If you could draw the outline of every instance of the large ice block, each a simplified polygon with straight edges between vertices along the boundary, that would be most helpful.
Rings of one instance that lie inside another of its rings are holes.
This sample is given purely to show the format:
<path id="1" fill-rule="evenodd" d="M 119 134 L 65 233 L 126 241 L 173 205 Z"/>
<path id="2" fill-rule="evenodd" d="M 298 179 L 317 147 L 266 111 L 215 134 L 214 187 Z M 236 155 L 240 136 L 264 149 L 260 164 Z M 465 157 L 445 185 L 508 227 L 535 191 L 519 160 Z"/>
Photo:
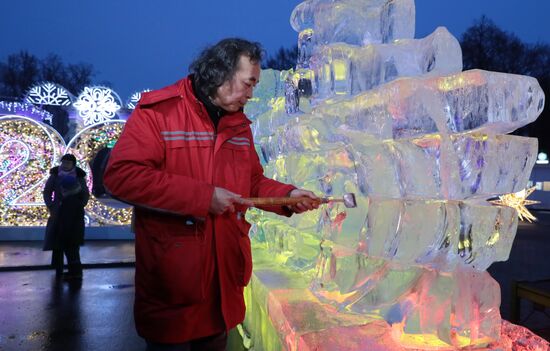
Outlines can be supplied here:
<path id="1" fill-rule="evenodd" d="M 489 134 L 499 134 L 508 133 L 533 121 L 540 115 L 544 106 L 544 94 L 537 80 L 531 77 L 478 70 L 471 70 L 457 74 L 441 77 L 417 78 L 402 78 L 343 101 L 326 100 L 313 110 L 313 114 L 325 119 L 329 119 L 334 127 L 344 125 L 350 129 L 359 130 L 382 139 L 415 137 L 424 134 L 438 133 L 445 134 L 474 130 Z"/>
<path id="2" fill-rule="evenodd" d="M 252 306 L 261 321 L 265 321 L 259 310 L 271 317 L 272 328 L 261 327 L 260 338 L 277 349 L 498 350 L 518 344 L 510 341 L 510 331 L 500 343 L 499 286 L 485 271 L 494 261 L 507 260 L 517 228 L 517 211 L 511 207 L 490 205 L 486 199 L 525 188 L 537 151 L 537 140 L 505 134 L 534 121 L 543 110 L 545 96 L 535 78 L 478 70 L 461 72 L 460 49 L 456 40 L 442 27 L 422 40 L 414 40 L 414 4 L 412 0 L 307 0 L 296 7 L 290 20 L 298 33 L 299 58 L 295 69 L 286 73 L 284 83 L 269 72 L 270 89 L 276 96 L 256 104 L 250 112 L 255 120 L 254 135 L 258 143 L 267 176 L 325 195 L 338 197 L 349 192 L 356 194 L 357 208 L 349 209 L 338 203 L 324 204 L 321 209 L 285 219 L 257 211 L 249 211 L 254 258 L 263 257 L 265 265 L 256 273 L 251 296 L 259 297 Z M 533 350 L 546 347 L 537 339 Z M 284 96 L 273 86 L 284 87 Z"/>
<path id="3" fill-rule="evenodd" d="M 252 232 L 255 238 L 261 238 L 275 254 L 282 254 L 281 259 L 285 261 L 292 257 L 291 265 L 295 265 L 295 259 L 306 259 L 300 251 L 306 241 L 311 249 L 321 244 L 318 260 L 335 260 L 331 264 L 338 269 L 338 279 L 353 279 L 357 274 L 358 255 L 366 255 L 371 258 L 381 259 L 397 262 L 404 265 L 420 265 L 443 271 L 452 271 L 459 265 L 477 270 L 486 270 L 493 262 L 507 260 L 517 227 L 517 214 L 514 209 L 504 206 L 492 206 L 485 202 L 428 200 L 384 199 L 357 197 L 358 209 L 346 209 L 336 206 L 294 222 L 284 222 L 274 219 L 262 221 Z M 303 267 L 311 266 L 311 261 L 303 262 L 297 265 Z M 313 258 L 312 254 L 307 254 L 308 259 Z"/>
<path id="4" fill-rule="evenodd" d="M 318 46 L 311 57 L 309 66 L 313 73 L 313 98 L 318 100 L 338 95 L 354 95 L 395 79 L 406 76 L 437 75 L 445 75 L 462 72 L 462 52 L 458 42 L 444 27 L 439 27 L 430 35 L 423 39 L 400 39 L 388 44 L 373 44 L 361 47 L 342 43 Z"/>
<path id="5" fill-rule="evenodd" d="M 360 144 L 356 142 L 352 148 L 353 158 L 357 164 L 356 169 L 359 188 L 365 195 L 396 198 L 421 198 L 444 199 L 489 198 L 504 194 L 518 192 L 527 186 L 531 169 L 536 161 L 538 139 L 506 135 L 491 136 L 484 134 L 453 134 L 446 140 L 439 134 L 409 139 L 391 140 L 380 143 L 375 142 Z"/>
<path id="6" fill-rule="evenodd" d="M 357 45 L 363 45 L 373 43 L 387 43 L 395 39 L 414 38 L 415 16 L 414 0 L 372 0 L 368 1 L 362 0 L 308 0 L 299 4 L 292 13 L 290 21 L 293 28 L 299 33 L 309 29 L 314 31 L 315 42 L 324 44 L 338 42 L 342 42 Z"/>
<path id="7" fill-rule="evenodd" d="M 253 121 L 260 115 L 275 108 L 281 99 L 284 99 L 285 91 L 285 82 L 292 71 L 281 71 L 270 69 L 265 69 L 261 71 L 260 81 L 253 90 L 253 98 L 249 100 L 245 107 L 244 111 L 247 117 L 248 118 Z"/>
<path id="8" fill-rule="evenodd" d="M 407 265 L 417 264 L 443 271 L 453 270 L 457 265 L 467 266 L 477 270 L 486 270 L 493 262 L 507 260 L 517 227 L 517 212 L 510 207 L 492 206 L 484 202 L 478 204 L 466 201 L 379 200 L 371 199 L 369 204 L 364 225 L 360 230 L 360 240 L 358 245 L 364 253 L 370 257 L 382 258 Z"/>
<path id="9" fill-rule="evenodd" d="M 442 287 L 459 300 L 457 304 L 447 304 L 455 308 L 451 315 L 457 317 L 449 334 L 443 322 L 439 328 L 432 328 L 433 332 L 413 333 L 421 321 L 425 331 L 429 317 L 435 317 L 434 321 L 446 322 L 447 310 L 432 309 L 430 291 L 423 291 L 424 302 L 421 314 L 410 314 L 408 318 L 402 321 L 390 319 L 392 324 L 380 318 L 378 314 L 358 314 L 345 311 L 338 311 L 334 306 L 322 303 L 307 289 L 308 283 L 307 278 L 296 272 L 290 271 L 272 260 L 272 255 L 259 247 L 259 243 L 254 242 L 254 262 L 255 270 L 250 284 L 245 290 L 245 297 L 247 312 L 243 325 L 245 335 L 251 337 L 251 343 L 254 350 L 274 351 L 283 350 L 315 350 L 319 351 L 352 350 L 399 351 L 414 350 L 460 350 L 494 351 L 513 350 L 536 351 L 548 351 L 549 343 L 522 327 L 504 321 L 500 323 L 492 317 L 498 317 L 498 307 L 488 311 L 487 307 L 496 305 L 487 299 L 494 295 L 486 289 L 492 284 L 483 284 L 485 288 L 476 294 L 482 299 L 469 305 L 465 297 L 473 297 L 470 293 L 458 296 L 463 291 L 468 292 L 468 288 L 464 283 L 477 288 L 481 279 L 492 279 L 485 274 L 473 278 L 475 286 L 459 277 L 460 285 L 455 285 L 452 292 L 449 279 L 438 277 L 432 271 L 425 280 L 441 280 L 428 285 L 434 287 Z M 472 335 L 465 335 L 463 326 L 456 324 L 464 319 L 461 315 L 472 311 L 480 313 L 485 322 L 480 331 L 491 333 L 496 330 L 500 335 L 491 334 L 494 339 L 489 343 L 474 327 Z M 398 316 L 396 307 L 391 315 Z M 452 345 L 469 345 L 463 348 L 456 347 Z M 452 343 L 443 342 L 445 338 Z M 493 322 L 493 329 L 488 324 Z"/>
<path id="10" fill-rule="evenodd" d="M 435 133 L 447 134 L 474 130 L 480 132 L 491 134 L 499 134 L 508 133 L 535 120 L 543 110 L 545 97 L 543 91 L 535 78 L 524 76 L 478 70 L 471 70 L 457 74 L 441 77 L 400 78 L 376 88 L 345 99 L 326 99 L 313 109 L 312 113 L 291 115 L 287 114 L 282 100 L 271 110 L 257 116 L 256 138 L 272 135 L 278 128 L 286 124 L 287 129 L 294 128 L 304 120 L 319 118 L 326 120 L 328 130 L 340 127 L 347 129 L 357 130 L 380 139 L 405 138 Z"/>
<path id="11" fill-rule="evenodd" d="M 268 165 L 265 173 L 280 180 L 306 185 L 312 182 L 318 182 L 311 190 L 332 194 L 338 174 L 358 185 L 357 190 L 364 195 L 392 198 L 462 199 L 475 197 L 484 199 L 503 194 L 518 192 L 527 186 L 531 169 L 537 157 L 537 139 L 508 135 L 492 135 L 473 133 L 452 134 L 445 138 L 438 134 L 414 138 L 383 141 L 341 128 L 330 129 L 318 119 L 302 122 L 290 128 L 281 128 L 275 136 L 261 138 L 260 146 L 264 160 L 279 160 L 273 163 L 278 168 Z M 346 192 L 341 186 L 335 186 L 340 193 Z M 281 174 L 289 175 L 281 178 Z"/>

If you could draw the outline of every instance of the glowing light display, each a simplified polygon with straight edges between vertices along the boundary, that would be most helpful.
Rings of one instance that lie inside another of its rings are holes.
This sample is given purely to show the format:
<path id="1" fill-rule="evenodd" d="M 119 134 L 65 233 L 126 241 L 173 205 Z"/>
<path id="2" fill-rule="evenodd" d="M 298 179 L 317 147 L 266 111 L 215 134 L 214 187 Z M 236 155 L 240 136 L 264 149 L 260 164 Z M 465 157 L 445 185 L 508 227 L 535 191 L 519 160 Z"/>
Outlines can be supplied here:
<path id="1" fill-rule="evenodd" d="M 530 187 L 532 188 L 525 189 L 516 193 L 506 194 L 499 197 L 499 200 L 494 200 L 490 202 L 497 205 L 502 205 L 514 208 L 517 211 L 519 219 L 523 221 L 526 220 L 530 222 L 535 221 L 536 217 L 526 208 L 526 206 L 540 203 L 540 201 L 536 201 L 528 200 L 527 199 L 536 189 L 536 187 Z"/>
<path id="2" fill-rule="evenodd" d="M 35 107 L 34 105 L 25 103 L 0 101 L 0 115 L 22 115 L 33 119 L 39 121 L 46 121 L 51 123 L 52 119 L 52 114 L 48 112 Z"/>
<path id="3" fill-rule="evenodd" d="M 42 190 L 48 175 L 49 169 L 55 165 L 57 160 L 61 157 L 65 145 L 63 139 L 52 127 L 23 116 L 8 115 L 0 118 L 0 177 L 3 185 L 0 189 L 0 225 L 45 225 L 48 213 L 42 198 Z"/>
<path id="4" fill-rule="evenodd" d="M 90 165 L 99 151 L 105 148 L 111 148 L 117 141 L 124 127 L 125 121 L 119 120 L 113 120 L 95 124 L 84 129 L 77 134 L 67 145 L 67 152 L 73 153 L 77 158 L 79 167 L 88 173 L 88 188 L 92 188 L 91 182 L 93 178 L 93 174 Z M 91 193 L 89 202 L 86 208 L 87 214 L 99 224 L 121 225 L 130 223 L 132 212 L 132 208 L 117 208 L 106 205 L 100 201 Z"/>
<path id="5" fill-rule="evenodd" d="M 25 99 L 26 102 L 37 105 L 44 105 L 67 106 L 71 105 L 71 95 L 66 89 L 61 86 L 54 83 L 49 82 L 45 82 L 38 85 L 33 86 L 29 91 Z"/>
<path id="6" fill-rule="evenodd" d="M 125 122 L 117 120 L 102 122 L 88 127 L 78 133 L 66 146 L 62 137 L 50 126 L 27 117 L 14 115 L 0 117 L 0 179 L 3 185 L 0 189 L 0 226 L 37 226 L 45 225 L 48 217 L 48 212 L 42 198 L 42 192 L 51 168 L 57 165 L 60 158 L 63 154 L 69 152 L 75 154 L 78 160 L 78 165 L 88 173 L 88 185 L 91 189 L 93 174 L 90 165 L 99 150 L 113 146 L 121 133 Z M 129 223 L 132 211 L 128 208 L 113 207 L 103 203 L 92 195 L 85 211 L 94 224 L 103 224 L 120 225 Z"/>
<path id="7" fill-rule="evenodd" d="M 150 90 L 151 89 L 147 89 L 140 92 L 136 92 L 132 94 L 130 98 L 128 100 L 126 105 L 128 109 L 135 109 L 138 103 L 141 98 L 142 93 L 149 92 Z"/>
<path id="8" fill-rule="evenodd" d="M 88 126 L 115 118 L 117 112 L 121 107 L 121 101 L 119 96 L 109 88 L 101 87 L 85 87 L 83 92 L 79 96 L 73 105 L 78 111 L 79 115 L 83 120 L 83 125 Z"/>

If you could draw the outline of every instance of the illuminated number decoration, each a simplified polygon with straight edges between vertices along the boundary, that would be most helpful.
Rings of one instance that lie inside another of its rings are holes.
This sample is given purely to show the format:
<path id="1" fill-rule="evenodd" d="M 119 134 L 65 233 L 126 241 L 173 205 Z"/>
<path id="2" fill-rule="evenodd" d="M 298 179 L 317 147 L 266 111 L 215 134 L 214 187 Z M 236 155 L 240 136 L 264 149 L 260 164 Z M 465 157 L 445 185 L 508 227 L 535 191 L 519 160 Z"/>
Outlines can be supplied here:
<path id="1" fill-rule="evenodd" d="M 94 124 L 114 119 L 121 106 L 121 101 L 119 96 L 109 88 L 101 87 L 85 87 L 83 92 L 78 96 L 77 100 L 73 105 L 78 111 L 78 113 L 82 120 L 84 126 L 90 126 Z"/>
<path id="2" fill-rule="evenodd" d="M 96 226 L 130 224 L 133 209 L 130 206 L 103 195 L 102 176 L 110 150 L 118 139 L 125 124 L 124 120 L 139 101 L 142 92 L 134 93 L 127 102 L 133 107 L 124 108 L 118 94 L 105 87 L 86 87 L 77 98 L 62 86 L 49 82 L 34 85 L 28 92 L 23 102 L 12 102 L 0 101 L 0 204 L 0 226 L 45 226 L 49 215 L 43 200 L 43 190 L 51 168 L 57 166 L 62 155 L 66 153 L 73 153 L 77 159 L 77 163 L 87 174 L 87 184 L 92 193 L 86 209 L 86 225 Z M 62 107 L 69 115 L 69 133 L 76 133 L 67 145 L 62 136 L 51 126 L 53 114 L 38 108 L 45 105 Z M 94 186 L 102 191 L 92 192 Z"/>
<path id="3" fill-rule="evenodd" d="M 148 92 L 151 90 L 147 89 L 140 92 L 136 92 L 131 95 L 127 102 L 126 107 L 131 110 L 135 109 L 143 93 Z"/>
<path id="4" fill-rule="evenodd" d="M 45 225 L 48 213 L 43 201 L 42 192 L 45 183 L 49 175 L 50 168 L 56 165 L 57 160 L 61 157 L 65 144 L 60 135 L 51 127 L 24 116 L 9 115 L 0 117 L 0 180 L 2 185 L 0 189 L 0 226 L 26 226 Z"/>
<path id="5" fill-rule="evenodd" d="M 37 105 L 69 106 L 71 103 L 71 94 L 64 88 L 60 86 L 50 82 L 46 82 L 39 85 L 36 85 L 31 88 L 27 94 L 25 101 L 32 104 Z"/>
<path id="6" fill-rule="evenodd" d="M 92 180 L 94 176 L 90 167 L 98 152 L 106 148 L 112 148 L 118 139 L 124 127 L 125 121 L 121 120 L 111 120 L 92 125 L 80 131 L 67 145 L 67 152 L 74 154 L 79 161 L 78 166 L 88 173 L 88 188 L 92 190 Z M 107 205 L 91 194 L 89 202 L 86 207 L 86 211 L 93 221 L 100 225 L 116 225 L 129 224 L 132 216 L 132 209 L 125 207 L 120 209 L 120 203 L 116 201 L 109 202 L 116 205 L 117 207 Z"/>
<path id="7" fill-rule="evenodd" d="M 0 116 L 0 181 L 2 185 L 0 189 L 0 226 L 42 226 L 46 224 L 48 216 L 48 211 L 43 201 L 42 192 L 51 168 L 57 166 L 61 157 L 65 153 L 71 153 L 75 155 L 78 161 L 78 166 L 87 172 L 88 186 L 91 190 L 93 175 L 90 165 L 94 158 L 100 150 L 113 147 L 122 131 L 125 121 L 115 120 L 98 123 L 81 130 L 66 146 L 62 137 L 50 126 L 27 117 L 14 115 Z M 122 225 L 130 223 L 132 209 L 125 206 L 121 207 L 119 202 L 111 200 L 106 204 L 91 195 L 90 200 L 85 210 L 92 225 Z"/>

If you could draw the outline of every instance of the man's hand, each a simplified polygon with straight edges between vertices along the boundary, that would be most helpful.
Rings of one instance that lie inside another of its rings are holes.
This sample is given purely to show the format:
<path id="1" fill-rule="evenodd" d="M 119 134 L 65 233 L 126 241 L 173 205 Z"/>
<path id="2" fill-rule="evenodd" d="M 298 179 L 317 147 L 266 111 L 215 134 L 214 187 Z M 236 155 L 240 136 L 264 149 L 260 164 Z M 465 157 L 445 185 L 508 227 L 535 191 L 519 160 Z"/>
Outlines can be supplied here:
<path id="1" fill-rule="evenodd" d="M 242 205 L 250 207 L 253 206 L 253 203 L 242 198 L 241 195 L 232 192 L 226 189 L 218 187 L 215 188 L 210 205 L 209 212 L 215 215 L 220 215 L 226 212 L 230 212 L 231 213 L 235 212 L 235 204 Z"/>
<path id="2" fill-rule="evenodd" d="M 296 213 L 300 213 L 318 208 L 320 204 L 320 200 L 313 192 L 301 189 L 295 189 L 290 192 L 289 197 L 303 197 L 307 198 L 300 202 L 295 205 L 289 206 L 290 210 Z"/>

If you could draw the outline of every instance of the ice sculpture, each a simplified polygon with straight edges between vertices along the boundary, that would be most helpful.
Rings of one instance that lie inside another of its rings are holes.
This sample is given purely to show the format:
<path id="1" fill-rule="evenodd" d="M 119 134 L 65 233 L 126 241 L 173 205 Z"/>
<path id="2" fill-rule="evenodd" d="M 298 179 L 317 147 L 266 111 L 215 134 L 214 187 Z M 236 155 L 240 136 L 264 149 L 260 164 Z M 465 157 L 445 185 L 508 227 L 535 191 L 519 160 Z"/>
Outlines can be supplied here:
<path id="1" fill-rule="evenodd" d="M 396 0 L 392 1 L 380 0 L 367 1 L 357 0 L 308 0 L 298 5 L 294 10 L 291 16 L 291 25 L 299 34 L 299 54 L 298 66 L 307 66 L 310 54 L 315 46 L 331 43 L 342 42 L 357 45 L 363 45 L 373 43 L 387 43 L 400 38 L 414 38 L 414 0 Z"/>
<path id="2" fill-rule="evenodd" d="M 264 71 L 257 96 L 246 111 L 254 121 L 254 133 L 268 176 L 326 195 L 355 192 L 359 207 L 349 210 L 335 204 L 290 219 L 250 212 L 256 271 L 247 300 L 249 314 L 262 321 L 268 312 L 274 329 L 248 326 L 257 330 L 257 345 L 267 349 L 370 349 L 374 350 L 431 349 L 453 350 L 464 348 L 484 350 L 502 349 L 509 340 L 509 328 L 501 329 L 499 286 L 485 271 L 492 262 L 507 260 L 517 227 L 517 213 L 513 208 L 492 205 L 485 200 L 525 188 L 537 155 L 537 139 L 504 135 L 537 119 L 544 105 L 544 94 L 535 78 L 480 70 L 462 71 L 459 42 L 442 27 L 425 39 L 414 39 L 414 4 L 412 0 L 307 0 L 296 7 L 291 17 L 292 27 L 299 32 L 300 55 L 295 71 Z M 546 346 L 539 340 L 533 343 L 535 349 Z"/>
<path id="3" fill-rule="evenodd" d="M 461 50 L 458 42 L 445 28 L 441 27 L 423 40 L 407 39 L 398 40 L 391 44 L 373 44 L 365 46 L 358 46 L 342 43 L 336 43 L 317 47 L 314 51 L 309 63 L 314 78 L 312 89 L 317 99 L 323 99 L 335 95 L 354 95 L 359 92 L 367 90 L 401 76 L 438 75 L 460 71 L 462 67 L 462 61 Z"/>

